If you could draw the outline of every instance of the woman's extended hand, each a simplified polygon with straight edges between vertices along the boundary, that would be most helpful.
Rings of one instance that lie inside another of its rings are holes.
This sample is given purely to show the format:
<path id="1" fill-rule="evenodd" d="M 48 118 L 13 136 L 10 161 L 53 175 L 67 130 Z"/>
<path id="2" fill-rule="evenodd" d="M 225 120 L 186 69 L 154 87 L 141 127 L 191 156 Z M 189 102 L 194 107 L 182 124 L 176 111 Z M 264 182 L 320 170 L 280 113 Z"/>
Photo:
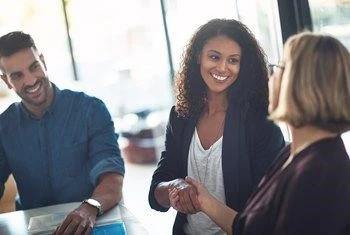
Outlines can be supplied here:
<path id="1" fill-rule="evenodd" d="M 198 201 L 197 194 L 195 187 L 184 180 L 182 179 L 176 179 L 170 184 L 169 193 L 169 197 L 170 205 L 176 210 L 182 213 L 189 214 L 194 214 L 200 211 L 200 205 Z"/>
<path id="2" fill-rule="evenodd" d="M 207 202 L 214 198 L 213 197 L 209 192 L 205 186 L 198 181 L 192 178 L 187 176 L 185 179 L 186 182 L 194 187 L 197 193 L 197 197 L 199 204 L 201 212 L 202 211 L 204 210 L 204 207 L 206 203 Z"/>

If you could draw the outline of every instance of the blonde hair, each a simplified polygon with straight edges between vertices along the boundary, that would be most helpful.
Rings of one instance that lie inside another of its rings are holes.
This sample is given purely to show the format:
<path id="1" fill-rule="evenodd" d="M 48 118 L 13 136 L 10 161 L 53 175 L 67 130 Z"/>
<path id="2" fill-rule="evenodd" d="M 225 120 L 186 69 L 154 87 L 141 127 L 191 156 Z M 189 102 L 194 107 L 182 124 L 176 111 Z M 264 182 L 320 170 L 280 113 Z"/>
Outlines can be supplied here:
<path id="1" fill-rule="evenodd" d="M 285 67 L 282 78 L 278 106 L 270 113 L 270 119 L 277 121 L 283 121 L 297 128 L 307 125 L 313 125 L 329 131 L 340 133 L 350 129 L 350 55 L 348 50 L 336 39 L 327 35 L 322 35 L 308 32 L 304 32 L 293 36 L 288 39 L 285 45 L 284 51 Z"/>

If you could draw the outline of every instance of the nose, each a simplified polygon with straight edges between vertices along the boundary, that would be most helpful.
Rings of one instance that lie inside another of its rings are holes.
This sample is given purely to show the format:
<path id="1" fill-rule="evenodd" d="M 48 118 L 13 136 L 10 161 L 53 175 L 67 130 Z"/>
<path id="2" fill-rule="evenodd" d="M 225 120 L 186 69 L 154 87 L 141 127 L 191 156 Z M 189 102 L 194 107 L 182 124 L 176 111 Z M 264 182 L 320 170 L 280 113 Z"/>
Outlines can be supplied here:
<path id="1" fill-rule="evenodd" d="M 219 71 L 223 72 L 226 71 L 227 64 L 225 60 L 220 60 L 218 66 L 217 66 Z"/>
<path id="2" fill-rule="evenodd" d="M 29 85 L 34 85 L 38 79 L 37 76 L 30 71 L 26 71 L 23 75 L 24 75 L 24 82 L 25 84 L 31 86 Z"/>

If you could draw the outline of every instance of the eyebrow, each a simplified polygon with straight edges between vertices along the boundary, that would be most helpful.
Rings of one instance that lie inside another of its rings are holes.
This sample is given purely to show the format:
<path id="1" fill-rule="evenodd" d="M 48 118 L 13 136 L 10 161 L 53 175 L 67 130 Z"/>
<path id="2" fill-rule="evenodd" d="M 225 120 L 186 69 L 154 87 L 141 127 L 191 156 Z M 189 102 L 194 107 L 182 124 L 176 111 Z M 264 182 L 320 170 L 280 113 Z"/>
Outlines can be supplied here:
<path id="1" fill-rule="evenodd" d="M 221 52 L 214 50 L 210 50 L 207 52 L 212 52 L 220 54 L 223 54 Z M 241 57 L 241 54 L 235 53 L 237 54 L 232 54 L 228 56 L 237 56 Z"/>
<path id="2" fill-rule="evenodd" d="M 29 67 L 29 69 L 31 69 L 40 62 L 37 60 L 35 60 Z"/>

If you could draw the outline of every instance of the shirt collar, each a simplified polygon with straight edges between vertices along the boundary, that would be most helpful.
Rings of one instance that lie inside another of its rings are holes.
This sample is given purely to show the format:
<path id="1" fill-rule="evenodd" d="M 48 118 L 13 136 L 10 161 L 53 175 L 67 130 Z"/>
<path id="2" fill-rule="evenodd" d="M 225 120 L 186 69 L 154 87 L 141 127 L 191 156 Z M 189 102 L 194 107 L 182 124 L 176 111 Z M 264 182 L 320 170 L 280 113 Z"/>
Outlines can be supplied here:
<path id="1" fill-rule="evenodd" d="M 53 114 L 55 109 L 56 109 L 56 108 L 61 97 L 61 90 L 53 83 L 51 83 L 53 87 L 53 99 L 51 104 L 46 111 L 47 112 L 51 114 Z"/>

